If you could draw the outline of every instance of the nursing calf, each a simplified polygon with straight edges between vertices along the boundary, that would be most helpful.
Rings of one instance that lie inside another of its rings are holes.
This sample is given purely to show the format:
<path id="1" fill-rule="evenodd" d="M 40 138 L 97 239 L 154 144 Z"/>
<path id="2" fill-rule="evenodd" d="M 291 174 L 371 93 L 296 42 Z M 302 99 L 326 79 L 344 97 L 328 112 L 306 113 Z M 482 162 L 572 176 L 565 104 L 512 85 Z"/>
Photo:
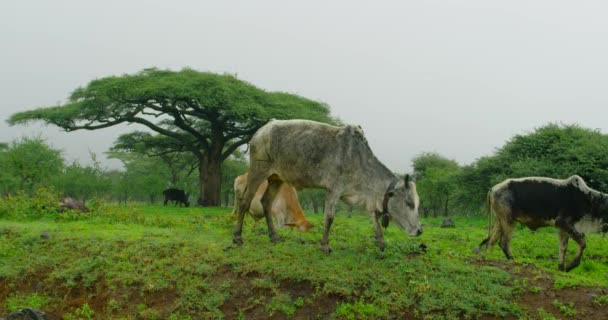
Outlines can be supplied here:
<path id="1" fill-rule="evenodd" d="M 489 191 L 487 199 L 489 217 L 494 213 L 496 220 L 488 236 L 480 245 L 480 249 L 487 249 L 497 242 L 508 259 L 513 259 L 510 247 L 510 243 L 515 222 L 517 221 L 533 230 L 546 226 L 555 226 L 559 231 L 559 270 L 569 271 L 578 266 L 586 244 L 584 236 L 586 232 L 608 231 L 608 195 L 589 188 L 580 176 L 575 175 L 563 180 L 549 178 L 533 177 L 514 179 L 508 179 L 496 185 Z M 573 239 L 578 245 L 578 252 L 573 261 L 565 267 L 564 262 L 569 238 Z"/>
<path id="2" fill-rule="evenodd" d="M 293 227 L 301 231 L 308 231 L 313 225 L 306 218 L 300 205 L 295 188 L 285 183 L 281 187 L 276 196 L 269 209 L 271 215 L 274 219 L 278 227 L 288 226 Z M 254 219 L 258 220 L 264 217 L 264 208 L 261 201 L 264 194 L 268 188 L 268 181 L 263 181 L 258 188 L 252 201 L 249 208 L 249 212 Z M 238 212 L 238 199 L 242 197 L 247 186 L 248 172 L 237 177 L 234 182 L 235 200 L 233 213 Z"/>
<path id="3" fill-rule="evenodd" d="M 381 163 L 371 151 L 360 127 L 354 126 L 337 127 L 317 122 L 304 120 L 272 120 L 257 131 L 250 142 L 250 160 L 249 175 L 246 190 L 240 202 L 238 210 L 239 218 L 234 228 L 233 242 L 240 246 L 243 242 L 241 236 L 243 219 L 260 184 L 268 180 L 268 187 L 261 199 L 264 208 L 268 208 L 285 182 L 296 188 L 320 188 L 326 190 L 324 213 L 324 231 L 321 243 L 322 250 L 327 253 L 332 252 L 329 243 L 329 231 L 335 215 L 335 206 L 340 199 L 350 204 L 361 206 L 373 215 L 373 221 L 377 245 L 384 250 L 384 241 L 379 219 L 385 225 L 392 220 L 411 235 L 416 236 L 421 234 L 418 212 L 419 201 L 415 184 L 408 178 L 399 178 Z M 275 242 L 280 240 L 275 230 L 269 210 L 264 211 L 271 241 Z"/>

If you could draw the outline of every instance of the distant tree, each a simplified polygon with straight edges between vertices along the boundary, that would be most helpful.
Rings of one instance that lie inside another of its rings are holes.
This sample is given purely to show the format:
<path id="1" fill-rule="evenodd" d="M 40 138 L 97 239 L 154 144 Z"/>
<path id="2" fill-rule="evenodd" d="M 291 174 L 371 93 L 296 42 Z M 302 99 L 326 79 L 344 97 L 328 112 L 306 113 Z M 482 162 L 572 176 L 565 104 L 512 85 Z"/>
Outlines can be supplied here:
<path id="1" fill-rule="evenodd" d="M 494 155 L 480 158 L 475 162 L 468 166 L 463 167 L 458 177 L 458 190 L 455 200 L 461 207 L 483 207 L 488 190 L 494 185 L 508 178 L 515 178 L 529 176 L 543 176 L 557 178 L 565 178 L 575 174 L 580 175 L 591 187 L 604 192 L 608 192 L 608 136 L 598 131 L 585 128 L 575 125 L 563 125 L 551 123 L 536 129 L 531 133 L 515 135 L 503 146 L 496 151 Z"/>
<path id="2" fill-rule="evenodd" d="M 460 168 L 457 162 L 446 158 L 436 153 L 424 153 L 415 157 L 413 161 L 414 173 L 417 179 L 417 190 L 420 196 L 421 200 L 422 211 L 432 210 L 436 217 L 442 210 L 444 216 L 449 216 L 451 202 L 456 192 L 457 178 Z"/>
<path id="3" fill-rule="evenodd" d="M 515 136 L 497 152 L 497 157 L 502 158 L 502 162 L 508 163 L 503 172 L 511 177 L 534 176 L 546 176 L 560 178 L 564 178 L 574 174 L 580 175 L 591 187 L 604 191 L 608 191 L 608 136 L 598 131 L 585 128 L 575 125 L 568 125 L 548 124 L 529 134 Z"/>
<path id="4" fill-rule="evenodd" d="M 11 192 L 15 192 L 18 188 L 19 182 L 17 177 L 14 172 L 12 172 L 11 164 L 9 161 L 8 152 L 9 145 L 3 142 L 0 146 L 0 193 L 5 196 Z"/>
<path id="5" fill-rule="evenodd" d="M 198 159 L 200 193 L 198 201 L 201 205 L 220 205 L 221 163 L 242 145 L 248 142 L 256 130 L 272 118 L 282 119 L 299 118 L 332 122 L 327 105 L 292 94 L 269 92 L 260 89 L 231 75 L 222 75 L 186 69 L 177 72 L 166 70 L 146 69 L 134 75 L 112 76 L 91 81 L 87 86 L 74 90 L 66 104 L 17 113 L 8 120 L 9 124 L 23 124 L 32 121 L 41 121 L 58 126 L 67 131 L 102 129 L 122 123 L 135 123 L 143 125 L 160 134 L 169 137 L 176 148 L 192 153 Z"/>
<path id="6" fill-rule="evenodd" d="M 319 189 L 305 189 L 298 191 L 298 197 L 302 206 L 308 209 L 312 209 L 315 214 L 323 210 L 324 204 L 325 194 L 325 190 Z"/>
<path id="7" fill-rule="evenodd" d="M 231 157 L 225 160 L 222 166 L 222 192 L 224 196 L 224 206 L 231 206 L 234 200 L 234 181 L 238 176 L 247 172 L 248 168 L 248 164 L 245 159 L 242 153 L 238 152 Z"/>
<path id="8" fill-rule="evenodd" d="M 0 180 L 3 185 L 4 193 L 14 192 L 21 190 L 30 193 L 40 186 L 46 186 L 50 184 L 51 179 L 60 173 L 63 166 L 63 160 L 61 151 L 54 149 L 47 145 L 44 139 L 40 137 L 30 138 L 27 137 L 12 141 L 0 154 L 1 167 L 3 172 L 0 175 Z"/>
<path id="9" fill-rule="evenodd" d="M 139 154 L 163 163 L 169 174 L 168 180 L 169 182 L 168 187 L 176 187 L 180 185 L 184 186 L 191 175 L 198 167 L 199 161 L 192 153 L 185 151 L 181 146 L 176 144 L 171 138 L 159 134 L 155 135 L 147 132 L 136 131 L 119 136 L 108 153 L 110 156 L 123 154 L 123 152 Z"/>
<path id="10" fill-rule="evenodd" d="M 95 196 L 100 196 L 109 191 L 111 187 L 111 182 L 102 168 L 100 163 L 97 159 L 95 154 L 91 152 L 91 157 L 93 161 L 93 165 L 89 166 L 81 166 L 78 162 L 74 162 L 70 165 L 64 167 L 61 174 L 55 178 L 55 185 L 58 190 L 63 192 L 67 196 L 79 199 L 84 203 L 91 198 Z"/>
<path id="11" fill-rule="evenodd" d="M 169 180 L 170 180 L 169 171 L 165 163 L 156 158 L 148 157 L 139 153 L 114 151 L 108 153 L 109 157 L 121 160 L 125 167 L 125 171 L 119 174 L 118 179 L 114 181 L 115 187 L 119 190 L 118 194 L 121 199 L 126 200 L 130 198 L 142 199 L 153 203 L 162 196 L 162 191 L 170 186 L 175 187 L 180 187 L 180 185 L 170 185 Z"/>

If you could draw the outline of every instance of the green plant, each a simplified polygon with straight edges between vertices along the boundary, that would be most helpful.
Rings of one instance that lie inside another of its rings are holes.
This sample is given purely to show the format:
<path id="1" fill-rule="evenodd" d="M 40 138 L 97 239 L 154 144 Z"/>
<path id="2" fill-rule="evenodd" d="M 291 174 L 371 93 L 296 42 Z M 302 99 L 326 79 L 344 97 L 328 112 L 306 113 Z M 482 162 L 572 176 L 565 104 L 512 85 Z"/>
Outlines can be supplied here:
<path id="1" fill-rule="evenodd" d="M 538 314 L 541 320 L 558 320 L 557 318 L 550 313 L 546 311 L 542 308 L 538 308 L 540 309 L 537 309 Z"/>
<path id="2" fill-rule="evenodd" d="M 553 306 L 557 308 L 560 312 L 566 316 L 573 316 L 577 314 L 576 310 L 574 308 L 574 303 L 565 304 L 556 299 L 552 302 Z"/>
<path id="3" fill-rule="evenodd" d="M 6 306 L 8 310 L 12 312 L 20 310 L 24 308 L 31 308 L 42 309 L 46 307 L 50 301 L 49 297 L 44 294 L 36 293 L 24 296 L 18 295 L 12 295 L 7 297 L 6 302 Z"/>
<path id="4" fill-rule="evenodd" d="M 362 319 L 377 318 L 385 316 L 385 313 L 379 308 L 373 304 L 367 303 L 361 300 L 354 303 L 343 303 L 339 304 L 336 310 L 336 316 L 348 319 Z"/>
<path id="5" fill-rule="evenodd" d="M 274 312 L 279 311 L 290 317 L 294 315 L 296 311 L 296 306 L 292 300 L 289 294 L 279 293 L 271 299 L 270 303 L 265 306 L 265 310 L 272 315 Z"/>
<path id="6" fill-rule="evenodd" d="M 598 296 L 594 297 L 593 302 L 594 305 L 601 306 L 608 306 L 608 295 L 600 295 L 602 296 Z"/>
<path id="7" fill-rule="evenodd" d="M 93 318 L 94 312 L 87 303 L 84 304 L 75 310 L 75 316 L 71 314 L 68 314 L 64 315 L 64 319 L 67 320 L 91 320 L 95 318 Z"/>

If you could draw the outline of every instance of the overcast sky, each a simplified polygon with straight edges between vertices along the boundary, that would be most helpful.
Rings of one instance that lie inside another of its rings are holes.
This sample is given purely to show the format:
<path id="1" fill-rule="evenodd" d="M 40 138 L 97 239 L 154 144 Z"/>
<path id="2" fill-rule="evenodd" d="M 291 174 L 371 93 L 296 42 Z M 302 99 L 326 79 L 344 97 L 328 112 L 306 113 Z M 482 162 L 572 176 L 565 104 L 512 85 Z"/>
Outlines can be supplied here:
<path id="1" fill-rule="evenodd" d="M 135 125 L 92 131 L 63 132 L 55 128 L 36 125 L 9 127 L 5 120 L 13 113 L 63 102 L 74 89 L 96 78 L 136 72 L 148 66 L 175 70 L 188 67 L 203 71 L 237 73 L 238 77 L 267 90 L 291 92 L 330 104 L 333 115 L 348 123 L 361 125 L 377 157 L 394 171 L 404 172 L 409 169 L 413 156 L 433 150 L 464 165 L 491 153 L 513 135 L 528 132 L 549 122 L 574 123 L 608 133 L 608 1 L 427 1 L 259 1 L 100 1 L 64 0 L 42 1 L 20 0 L 0 2 L 0 141 L 41 134 L 56 148 L 63 149 L 68 160 L 89 161 L 89 150 L 95 152 L 109 169 L 119 167 L 117 160 L 107 161 L 103 154 L 119 134 L 142 128 Z"/>

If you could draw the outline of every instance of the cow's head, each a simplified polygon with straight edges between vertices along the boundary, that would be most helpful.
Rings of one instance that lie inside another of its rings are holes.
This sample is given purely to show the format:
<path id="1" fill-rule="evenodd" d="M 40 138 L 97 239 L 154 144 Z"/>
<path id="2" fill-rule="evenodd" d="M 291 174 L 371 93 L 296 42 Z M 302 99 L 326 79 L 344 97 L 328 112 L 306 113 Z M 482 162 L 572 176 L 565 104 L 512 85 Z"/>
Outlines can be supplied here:
<path id="1" fill-rule="evenodd" d="M 407 232 L 410 236 L 418 236 L 423 233 L 420 224 L 418 211 L 419 205 L 419 198 L 416 189 L 416 185 L 407 174 L 404 179 L 395 184 L 395 186 L 387 191 L 386 197 L 388 197 L 387 209 L 391 219 L 401 228 Z"/>

